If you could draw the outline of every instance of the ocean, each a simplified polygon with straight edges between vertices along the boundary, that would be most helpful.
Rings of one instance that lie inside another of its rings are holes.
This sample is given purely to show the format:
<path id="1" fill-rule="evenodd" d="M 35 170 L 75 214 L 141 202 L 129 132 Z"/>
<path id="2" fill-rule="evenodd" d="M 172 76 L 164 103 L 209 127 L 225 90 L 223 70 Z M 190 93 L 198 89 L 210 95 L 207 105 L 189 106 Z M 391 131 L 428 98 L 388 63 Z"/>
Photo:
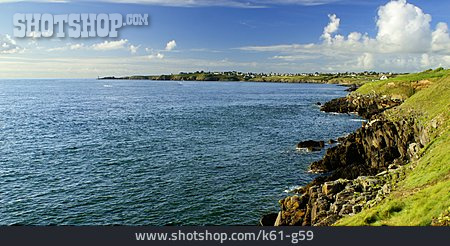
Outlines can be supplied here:
<path id="1" fill-rule="evenodd" d="M 310 181 L 316 176 L 307 172 L 310 163 L 321 158 L 326 151 L 310 152 L 296 151 L 296 142 L 310 139 L 327 141 L 348 134 L 361 126 L 360 117 L 353 115 L 322 113 L 316 104 L 346 95 L 345 87 L 323 84 L 246 83 L 240 82 L 140 81 L 124 80 L 64 79 L 0 80 L 0 225 L 257 225 L 261 215 L 278 210 L 278 200 L 287 195 L 285 191 Z"/>

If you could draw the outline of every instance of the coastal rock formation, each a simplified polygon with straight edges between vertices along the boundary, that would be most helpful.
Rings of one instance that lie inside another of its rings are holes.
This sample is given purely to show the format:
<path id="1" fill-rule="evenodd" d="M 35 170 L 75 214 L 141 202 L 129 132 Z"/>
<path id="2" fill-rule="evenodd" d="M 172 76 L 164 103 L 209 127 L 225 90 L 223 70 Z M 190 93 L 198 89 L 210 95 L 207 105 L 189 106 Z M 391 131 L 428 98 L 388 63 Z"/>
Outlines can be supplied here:
<path id="1" fill-rule="evenodd" d="M 318 151 L 325 147 L 325 143 L 326 142 L 322 141 L 306 140 L 308 141 L 303 141 L 298 143 L 297 145 L 297 149 L 306 149 L 309 151 Z"/>
<path id="2" fill-rule="evenodd" d="M 328 149 L 323 159 L 312 163 L 310 167 L 312 171 L 317 173 L 334 171 L 330 178 L 343 178 L 352 179 L 362 175 L 373 175 L 386 169 L 390 164 L 395 163 L 401 164 L 412 158 L 417 152 L 421 148 L 425 145 L 428 140 L 427 132 L 422 130 L 415 121 L 414 118 L 404 119 L 394 122 L 384 119 L 379 115 L 345 138 L 341 140 L 340 144 Z"/>
<path id="3" fill-rule="evenodd" d="M 325 103 L 320 109 L 325 112 L 350 113 L 354 112 L 363 117 L 368 119 L 372 116 L 380 113 L 387 109 L 400 105 L 402 101 L 398 99 L 393 99 L 386 96 L 382 97 L 373 94 L 369 95 L 362 95 L 354 93 L 347 96 L 348 97 L 337 98 Z"/>
<path id="4" fill-rule="evenodd" d="M 390 169 L 373 176 L 360 176 L 354 180 L 341 179 L 330 181 L 320 184 L 311 186 L 303 193 L 285 198 L 279 201 L 281 207 L 281 211 L 275 221 L 275 226 L 288 225 L 299 225 L 306 226 L 310 225 L 323 226 L 332 224 L 345 215 L 355 214 L 361 212 L 363 208 L 370 208 L 382 201 L 384 197 L 390 193 L 397 182 L 405 177 L 408 169 L 404 166 L 400 167 L 393 164 Z"/>
<path id="5" fill-rule="evenodd" d="M 315 225 L 319 226 L 330 225 L 343 216 L 358 213 L 364 208 L 371 207 L 380 202 L 395 186 L 397 182 L 405 177 L 408 168 L 414 167 L 414 165 L 402 166 L 408 162 L 418 158 L 419 151 L 429 140 L 428 133 L 413 117 L 397 120 L 387 119 L 381 112 L 400 104 L 401 101 L 384 97 L 352 95 L 343 98 L 339 98 L 326 103 L 321 109 L 327 112 L 337 112 L 344 113 L 355 112 L 370 120 L 353 133 L 345 137 L 338 139 L 338 144 L 328 149 L 323 159 L 312 163 L 310 167 L 311 171 L 326 174 L 320 176 L 304 187 L 297 189 L 297 194 L 280 200 L 281 209 L 275 221 L 275 225 Z"/>

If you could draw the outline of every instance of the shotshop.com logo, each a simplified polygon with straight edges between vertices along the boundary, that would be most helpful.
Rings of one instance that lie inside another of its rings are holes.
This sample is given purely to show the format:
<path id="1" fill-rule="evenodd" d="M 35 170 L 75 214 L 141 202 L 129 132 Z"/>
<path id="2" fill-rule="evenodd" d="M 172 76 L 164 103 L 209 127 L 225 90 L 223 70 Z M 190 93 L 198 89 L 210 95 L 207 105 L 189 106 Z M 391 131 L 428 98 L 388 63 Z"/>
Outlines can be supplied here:
<path id="1" fill-rule="evenodd" d="M 118 31 L 121 27 L 128 26 L 149 26 L 149 18 L 148 14 L 127 14 L 124 19 L 122 14 L 115 13 L 109 14 L 100 13 L 100 14 L 87 13 L 54 15 L 50 14 L 26 13 L 16 13 L 13 17 L 14 30 L 13 33 L 14 37 L 23 38 L 27 37 L 38 38 L 52 38 L 56 33 L 56 37 L 61 38 L 69 37 L 74 38 L 112 37 L 118 37 Z"/>

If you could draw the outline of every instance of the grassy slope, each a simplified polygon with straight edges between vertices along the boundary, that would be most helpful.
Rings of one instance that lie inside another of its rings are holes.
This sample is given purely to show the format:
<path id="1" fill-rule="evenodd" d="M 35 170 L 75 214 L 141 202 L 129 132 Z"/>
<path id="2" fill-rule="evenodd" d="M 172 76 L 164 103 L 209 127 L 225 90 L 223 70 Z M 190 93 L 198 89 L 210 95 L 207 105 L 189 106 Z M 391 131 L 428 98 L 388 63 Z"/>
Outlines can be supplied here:
<path id="1" fill-rule="evenodd" d="M 422 124 L 430 131 L 430 143 L 422 149 L 422 155 L 416 164 L 416 168 L 410 171 L 405 179 L 399 183 L 395 191 L 390 194 L 383 202 L 371 209 L 367 209 L 356 215 L 343 218 L 335 225 L 430 225 L 432 220 L 450 208 L 450 70 L 439 70 L 429 71 L 416 74 L 404 75 L 385 81 L 379 81 L 366 84 L 356 92 L 363 93 L 369 93 L 373 92 L 385 95 L 399 94 L 408 98 L 402 105 L 395 109 L 390 110 L 384 113 L 393 120 L 413 114 L 417 116 Z M 427 88 L 415 88 L 422 79 L 430 81 Z M 438 122 L 438 127 L 434 129 L 431 122 Z"/>

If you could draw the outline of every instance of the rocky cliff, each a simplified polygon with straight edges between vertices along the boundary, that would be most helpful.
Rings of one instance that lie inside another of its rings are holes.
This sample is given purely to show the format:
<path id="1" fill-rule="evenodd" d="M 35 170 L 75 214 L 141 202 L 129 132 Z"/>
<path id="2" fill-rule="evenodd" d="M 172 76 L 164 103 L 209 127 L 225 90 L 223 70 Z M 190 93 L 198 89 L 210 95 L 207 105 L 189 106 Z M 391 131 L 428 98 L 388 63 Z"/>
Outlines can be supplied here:
<path id="1" fill-rule="evenodd" d="M 325 112 L 350 113 L 356 113 L 361 116 L 367 119 L 388 109 L 397 106 L 403 102 L 399 99 L 393 98 L 386 96 L 380 96 L 376 94 L 361 95 L 356 93 L 347 95 L 347 97 L 337 98 L 330 101 L 324 104 L 320 109 Z"/>
<path id="2" fill-rule="evenodd" d="M 351 94 L 347 97 L 335 99 L 322 106 L 322 111 L 345 113 L 355 112 L 368 120 L 363 126 L 351 134 L 340 139 L 338 144 L 328 150 L 322 159 L 311 164 L 311 171 L 324 174 L 305 186 L 297 190 L 295 195 L 280 200 L 281 210 L 278 214 L 275 221 L 269 219 L 269 225 L 330 225 L 343 216 L 358 213 L 364 208 L 373 206 L 382 200 L 405 175 L 407 171 L 403 165 L 412 160 L 417 159 L 419 151 L 429 140 L 427 132 L 414 117 L 400 119 L 395 121 L 387 119 L 381 112 L 399 105 L 403 102 L 387 97 L 382 97 L 375 95 L 365 95 Z M 407 167 L 413 168 L 414 164 Z"/>

